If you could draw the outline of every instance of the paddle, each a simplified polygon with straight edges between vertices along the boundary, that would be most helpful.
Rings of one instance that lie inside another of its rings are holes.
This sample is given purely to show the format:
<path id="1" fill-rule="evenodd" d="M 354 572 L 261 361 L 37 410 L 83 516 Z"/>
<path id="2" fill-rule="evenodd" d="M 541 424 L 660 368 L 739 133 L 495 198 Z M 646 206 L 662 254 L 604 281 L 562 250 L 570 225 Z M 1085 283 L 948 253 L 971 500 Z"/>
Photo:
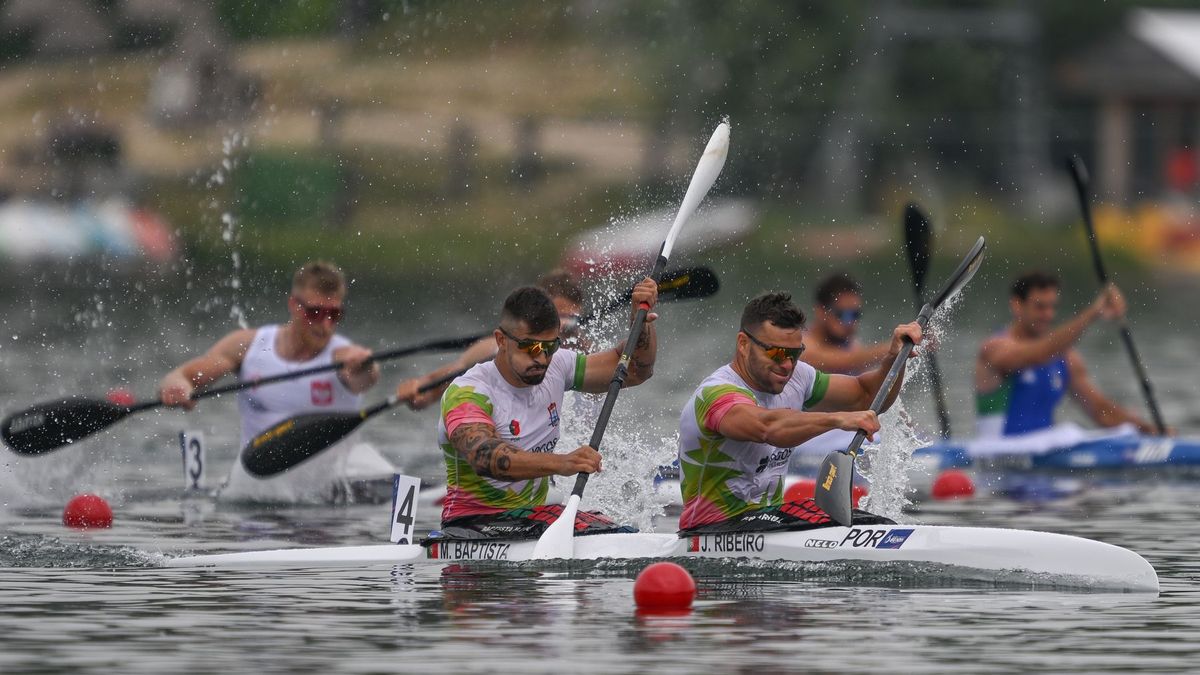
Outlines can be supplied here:
<path id="1" fill-rule="evenodd" d="M 852 495 L 854 460 L 866 436 L 865 432 L 860 429 L 846 450 L 832 452 L 824 458 L 820 468 L 814 497 L 816 504 L 840 525 L 849 526 L 852 521 Z M 985 239 L 981 236 L 932 301 L 922 307 L 916 320 L 923 330 L 937 309 L 960 290 L 975 274 L 982 263 L 985 246 Z M 906 339 L 900 351 L 888 372 L 870 407 L 873 412 L 879 412 L 901 373 L 914 344 Z"/>
<path id="2" fill-rule="evenodd" d="M 729 127 L 727 122 L 721 122 L 714 131 L 695 170 L 677 215 L 663 243 L 649 277 L 658 282 L 668 261 L 678 232 L 702 201 L 722 170 L 728 151 Z M 574 487 L 559 517 L 549 525 L 537 542 L 532 555 L 532 559 L 571 559 L 574 552 L 574 527 L 579 504 L 590 474 L 579 473 Z M 634 317 L 627 340 L 609 387 L 589 445 L 599 451 L 602 438 L 627 372 L 629 361 L 638 341 L 648 309 L 644 304 Z"/>
<path id="3" fill-rule="evenodd" d="M 1067 161 L 1067 168 L 1073 181 L 1079 201 L 1090 250 L 1095 269 L 1102 286 L 1110 282 L 1100 251 L 1092 217 L 1088 192 L 1088 174 L 1085 166 L 1079 156 L 1070 156 Z M 1126 350 L 1131 360 L 1156 428 L 1161 436 L 1167 434 L 1167 427 L 1162 416 L 1143 362 L 1137 350 L 1126 319 L 1122 317 L 1118 324 Z"/>
<path id="4" fill-rule="evenodd" d="M 905 208 L 904 225 L 905 249 L 909 262 L 918 310 L 924 305 L 924 285 L 931 259 L 932 247 L 931 243 L 932 228 L 929 220 L 915 203 L 910 202 Z M 930 371 L 930 381 L 940 428 L 940 434 L 943 439 L 951 436 L 949 415 L 945 398 L 940 369 L 934 353 L 930 352 L 925 355 L 928 360 Z"/>
<path id="5" fill-rule="evenodd" d="M 0 436 L 13 451 L 22 455 L 39 455 L 56 449 L 96 433 L 132 414 L 161 406 L 162 402 L 156 399 L 122 406 L 100 398 L 71 397 L 42 403 L 9 415 L 0 425 Z M 309 375 L 341 368 L 345 363 L 338 361 L 330 364 L 272 376 L 253 379 L 193 393 L 190 398 L 194 401 L 244 389 L 303 377 Z M 370 361 L 384 361 L 428 351 L 451 351 L 465 348 L 479 339 L 473 337 L 436 340 L 413 346 L 375 353 Z"/>
<path id="6" fill-rule="evenodd" d="M 394 396 L 381 403 L 356 412 L 340 413 L 314 413 L 299 415 L 283 421 L 255 436 L 241 453 L 243 466 L 253 475 L 263 478 L 273 476 L 297 465 L 347 436 L 368 418 L 397 405 L 398 401 Z M 663 275 L 659 285 L 660 299 L 677 300 L 708 297 L 714 294 L 720 286 L 715 275 L 709 268 L 698 267 L 679 270 Z M 631 289 L 620 298 L 581 319 L 582 325 L 626 306 L 633 295 Z M 464 373 L 466 369 L 457 371 L 420 387 L 419 394 L 434 390 Z M 465 339 L 469 344 L 493 334 L 489 333 Z"/>
<path id="7" fill-rule="evenodd" d="M 310 413 L 289 418 L 260 433 L 252 439 L 240 455 L 243 466 L 251 475 L 262 478 L 273 476 L 297 465 L 332 445 L 348 435 L 369 418 L 395 406 L 400 401 L 394 395 L 377 404 L 352 413 Z M 420 388 L 420 394 L 446 384 L 467 371 L 463 369 L 449 374 Z"/>

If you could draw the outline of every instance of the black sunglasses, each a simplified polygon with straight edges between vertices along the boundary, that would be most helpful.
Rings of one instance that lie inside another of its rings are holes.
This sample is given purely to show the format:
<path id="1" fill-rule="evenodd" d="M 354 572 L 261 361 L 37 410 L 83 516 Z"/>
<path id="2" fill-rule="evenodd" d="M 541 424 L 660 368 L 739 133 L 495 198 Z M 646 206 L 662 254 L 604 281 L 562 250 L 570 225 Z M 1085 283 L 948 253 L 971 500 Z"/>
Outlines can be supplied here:
<path id="1" fill-rule="evenodd" d="M 514 342 L 518 350 L 522 351 L 534 358 L 544 352 L 549 358 L 561 347 L 561 338 L 557 337 L 551 340 L 521 339 L 514 336 L 507 332 L 502 326 L 498 328 L 504 336 Z"/>
<path id="2" fill-rule="evenodd" d="M 745 334 L 750 340 L 763 349 L 767 357 L 773 361 L 781 363 L 789 359 L 794 362 L 798 361 L 800 356 L 806 349 L 805 344 L 798 347 L 785 347 L 767 344 L 761 341 L 749 332 L 745 330 L 740 331 Z"/>

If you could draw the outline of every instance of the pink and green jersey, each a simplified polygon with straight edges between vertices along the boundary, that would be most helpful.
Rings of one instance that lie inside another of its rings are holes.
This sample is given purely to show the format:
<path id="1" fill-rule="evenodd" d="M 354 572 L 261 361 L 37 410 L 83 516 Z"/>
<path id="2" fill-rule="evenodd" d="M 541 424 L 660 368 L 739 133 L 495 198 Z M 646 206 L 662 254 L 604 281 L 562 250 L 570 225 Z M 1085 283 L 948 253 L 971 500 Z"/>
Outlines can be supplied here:
<path id="1" fill-rule="evenodd" d="M 700 384 L 681 414 L 678 455 L 681 471 L 681 486 L 684 508 L 680 520 L 680 530 L 723 521 L 745 512 L 782 504 L 786 471 L 793 448 L 779 448 L 763 443 L 734 440 L 721 436 L 717 430 L 725 414 L 738 405 L 756 405 L 769 409 L 806 410 L 821 401 L 828 388 L 829 376 L 805 363 L 796 363 L 793 375 L 781 393 L 776 395 L 755 391 L 728 364 L 717 370 Z"/>
<path id="2" fill-rule="evenodd" d="M 450 442 L 449 438 L 460 425 L 482 423 L 492 425 L 501 439 L 528 452 L 553 452 L 559 441 L 560 418 L 565 391 L 582 387 L 587 355 L 561 348 L 553 356 L 543 382 L 536 386 L 515 387 L 504 379 L 493 361 L 478 364 L 453 381 L 442 397 L 438 436 L 447 469 L 447 493 L 442 512 L 443 523 L 460 517 L 491 514 L 545 504 L 550 478 L 507 481 L 480 476 Z"/>

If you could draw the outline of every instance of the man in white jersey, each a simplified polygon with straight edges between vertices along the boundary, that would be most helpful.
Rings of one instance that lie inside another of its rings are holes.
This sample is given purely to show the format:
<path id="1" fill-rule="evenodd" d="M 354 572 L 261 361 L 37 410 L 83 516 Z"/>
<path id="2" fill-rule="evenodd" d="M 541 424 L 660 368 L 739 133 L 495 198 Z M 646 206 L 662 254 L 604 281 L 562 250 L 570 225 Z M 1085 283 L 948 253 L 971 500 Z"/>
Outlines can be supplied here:
<path id="1" fill-rule="evenodd" d="M 180 365 L 161 379 L 159 395 L 165 405 L 192 409 L 190 394 L 233 372 L 241 379 L 263 378 L 343 361 L 341 369 L 239 391 L 238 396 L 243 449 L 255 435 L 290 417 L 311 412 L 348 412 L 360 408 L 360 393 L 373 386 L 380 377 L 379 365 L 368 360 L 373 353 L 334 332 L 343 315 L 347 284 L 341 271 L 329 262 L 309 262 L 295 273 L 288 302 L 289 321 L 285 324 L 235 330 L 224 337 L 202 355 Z M 345 481 L 368 478 L 390 478 L 392 466 L 368 446 L 342 444 L 309 460 L 276 478 L 266 479 L 251 477 L 236 461 L 221 495 L 225 497 L 293 501 L 334 496 L 329 491 L 347 487 Z"/>
<path id="2" fill-rule="evenodd" d="M 498 327 L 492 336 L 497 347 L 495 359 L 477 365 L 451 383 L 442 398 L 438 437 L 447 469 L 447 492 L 442 515 L 443 537 L 536 537 L 561 513 L 561 505 L 545 505 L 550 476 L 600 471 L 601 457 L 595 449 L 585 445 L 565 454 L 556 454 L 565 391 L 606 392 L 616 369 L 623 345 L 589 355 L 561 347 L 559 312 L 544 290 L 526 286 L 512 292 L 505 301 Z M 651 377 L 656 354 L 655 314 L 650 314 L 631 358 L 624 386 L 635 386 Z M 647 277 L 633 289 L 633 307 L 652 308 L 657 300 L 657 284 Z M 576 532 L 612 531 L 619 528 L 601 515 L 582 512 L 576 522 Z"/>
<path id="3" fill-rule="evenodd" d="M 734 358 L 703 381 L 681 413 L 679 455 L 684 506 L 679 529 L 694 532 L 795 529 L 829 524 L 830 518 L 810 500 L 784 503 L 784 476 L 795 445 L 831 429 L 864 430 L 870 439 L 881 428 L 875 412 L 868 410 L 906 336 L 919 345 L 922 331 L 917 323 L 901 324 L 893 332 L 889 353 L 879 367 L 856 376 L 826 374 L 798 360 L 805 348 L 803 336 L 804 316 L 787 293 L 765 293 L 752 299 L 743 311 Z M 890 522 L 869 514 L 856 511 L 855 522 Z M 899 380 L 883 407 L 888 408 L 899 392 Z"/>

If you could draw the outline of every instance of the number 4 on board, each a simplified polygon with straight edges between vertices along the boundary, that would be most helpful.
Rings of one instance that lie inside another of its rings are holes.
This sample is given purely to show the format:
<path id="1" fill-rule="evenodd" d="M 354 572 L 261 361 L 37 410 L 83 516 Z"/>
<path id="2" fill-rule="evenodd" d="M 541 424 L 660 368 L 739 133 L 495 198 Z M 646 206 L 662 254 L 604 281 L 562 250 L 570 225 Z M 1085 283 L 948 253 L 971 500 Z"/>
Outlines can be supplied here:
<path id="1" fill-rule="evenodd" d="M 397 544 L 412 544 L 414 526 L 416 521 L 416 497 L 420 487 L 420 479 L 396 473 L 393 479 L 393 501 L 390 536 L 390 541 Z"/>

